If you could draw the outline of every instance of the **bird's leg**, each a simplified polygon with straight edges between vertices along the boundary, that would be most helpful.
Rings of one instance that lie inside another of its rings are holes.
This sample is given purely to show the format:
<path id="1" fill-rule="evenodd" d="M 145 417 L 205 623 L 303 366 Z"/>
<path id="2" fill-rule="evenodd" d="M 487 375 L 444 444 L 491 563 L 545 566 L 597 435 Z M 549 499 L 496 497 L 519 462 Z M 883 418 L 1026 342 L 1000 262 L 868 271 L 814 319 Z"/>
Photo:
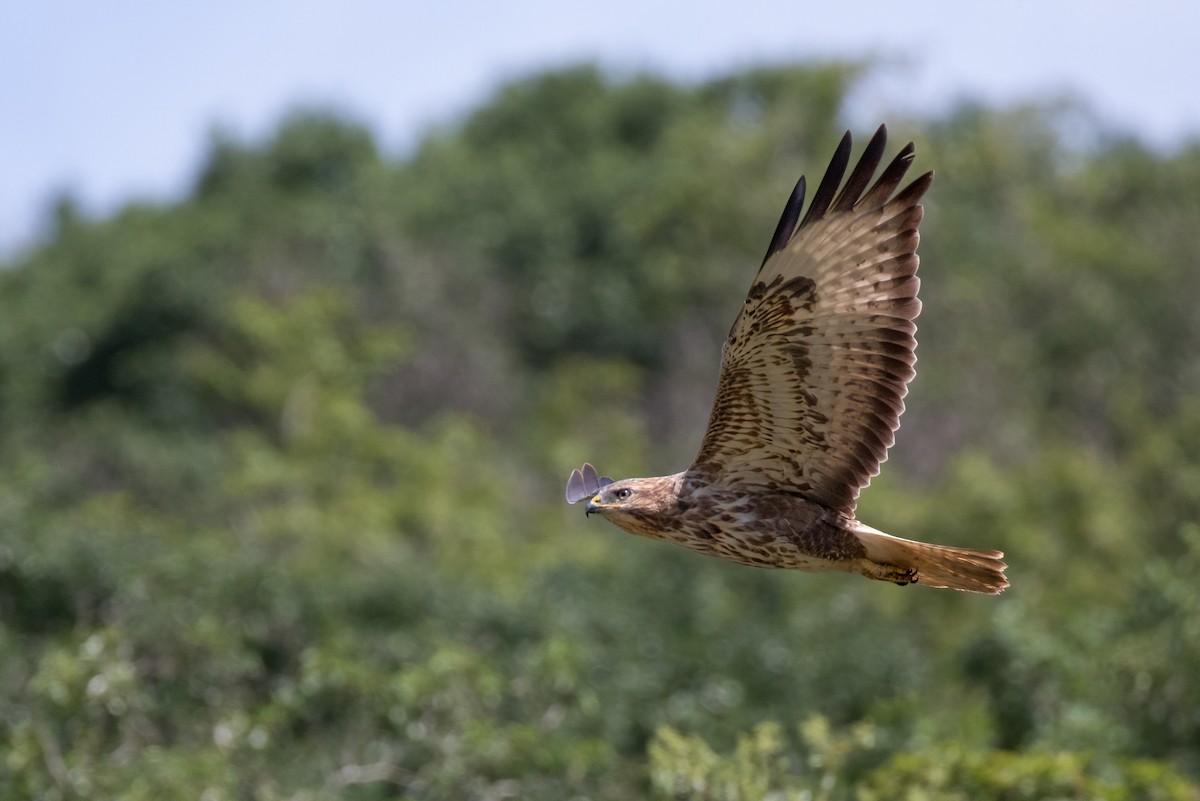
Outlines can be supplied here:
<path id="1" fill-rule="evenodd" d="M 918 583 L 918 570 L 913 567 L 902 567 L 895 565 L 864 560 L 861 566 L 861 571 L 864 576 L 871 579 L 891 582 L 900 586 Z"/>

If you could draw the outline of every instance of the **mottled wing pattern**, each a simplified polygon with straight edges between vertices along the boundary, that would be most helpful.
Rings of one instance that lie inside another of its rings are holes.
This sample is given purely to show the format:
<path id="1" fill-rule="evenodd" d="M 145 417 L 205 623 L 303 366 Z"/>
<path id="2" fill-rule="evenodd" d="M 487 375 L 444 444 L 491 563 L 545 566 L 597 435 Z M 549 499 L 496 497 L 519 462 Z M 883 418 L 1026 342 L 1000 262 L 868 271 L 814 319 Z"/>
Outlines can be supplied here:
<path id="1" fill-rule="evenodd" d="M 835 509 L 853 512 L 860 489 L 876 474 L 894 440 L 909 380 L 915 375 L 915 318 L 919 312 L 916 244 L 923 211 L 919 201 L 933 179 L 930 171 L 893 196 L 914 156 L 912 143 L 902 149 L 870 189 L 866 188 L 881 160 L 887 131 L 881 125 L 839 194 L 850 153 L 850 134 L 845 135 L 802 221 L 797 225 L 805 188 L 802 178 L 787 205 L 763 263 L 725 344 L 718 393 L 695 467 L 725 484 L 792 492 Z"/>

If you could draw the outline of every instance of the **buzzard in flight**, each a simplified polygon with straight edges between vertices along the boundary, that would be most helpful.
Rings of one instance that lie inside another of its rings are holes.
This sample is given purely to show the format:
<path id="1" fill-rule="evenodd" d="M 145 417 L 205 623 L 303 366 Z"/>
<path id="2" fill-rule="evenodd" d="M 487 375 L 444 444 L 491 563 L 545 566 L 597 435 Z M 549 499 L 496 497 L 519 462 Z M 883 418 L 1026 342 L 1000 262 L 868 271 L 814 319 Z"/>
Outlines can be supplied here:
<path id="1" fill-rule="evenodd" d="M 907 144 L 868 189 L 885 150 L 886 128 L 881 125 L 843 186 L 851 149 L 850 133 L 845 134 L 804 216 L 800 218 L 806 187 L 802 176 L 785 207 L 762 264 L 725 343 L 716 400 L 698 456 L 688 470 L 669 476 L 612 481 L 587 464 L 571 473 L 565 497 L 572 504 L 587 500 L 587 514 L 598 513 L 626 531 L 752 566 L 860 573 L 871 579 L 993 594 L 1008 587 L 1002 552 L 935 545 L 890 536 L 855 519 L 856 497 L 878 471 L 893 442 L 909 381 L 914 377 L 916 317 L 920 310 L 917 248 L 923 209 L 919 202 L 933 180 L 928 171 L 897 192 L 914 156 L 914 145 Z"/>

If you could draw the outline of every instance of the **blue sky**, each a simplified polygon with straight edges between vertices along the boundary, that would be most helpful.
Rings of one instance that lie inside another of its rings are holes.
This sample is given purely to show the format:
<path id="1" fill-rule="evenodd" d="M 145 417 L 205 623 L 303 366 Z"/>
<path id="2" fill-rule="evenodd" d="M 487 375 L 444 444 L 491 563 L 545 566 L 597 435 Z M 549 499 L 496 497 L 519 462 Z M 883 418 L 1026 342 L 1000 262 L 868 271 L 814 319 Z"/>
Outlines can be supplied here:
<path id="1" fill-rule="evenodd" d="M 651 69 L 686 79 L 698 79 L 757 62 L 878 55 L 891 59 L 879 78 L 862 91 L 855 107 L 865 126 L 885 119 L 889 110 L 934 111 L 964 95 L 998 103 L 1071 95 L 1084 98 L 1111 123 L 1166 148 L 1200 134 L 1200 2 L 1147 0 L 1140 3 L 1070 0 L 994 3 L 862 0 L 845 4 L 774 0 L 686 3 L 675 0 L 607 0 L 585 4 L 566 0 L 334 2 L 330 0 L 152 3 L 45 0 L 0 6 L 0 255 L 31 242 L 50 196 L 68 190 L 93 214 L 104 215 L 129 199 L 169 200 L 183 192 L 215 126 L 249 137 L 265 134 L 287 109 L 301 103 L 341 107 L 372 127 L 386 147 L 399 154 L 432 125 L 451 121 L 504 80 L 546 66 L 594 59 L 618 69 Z"/>

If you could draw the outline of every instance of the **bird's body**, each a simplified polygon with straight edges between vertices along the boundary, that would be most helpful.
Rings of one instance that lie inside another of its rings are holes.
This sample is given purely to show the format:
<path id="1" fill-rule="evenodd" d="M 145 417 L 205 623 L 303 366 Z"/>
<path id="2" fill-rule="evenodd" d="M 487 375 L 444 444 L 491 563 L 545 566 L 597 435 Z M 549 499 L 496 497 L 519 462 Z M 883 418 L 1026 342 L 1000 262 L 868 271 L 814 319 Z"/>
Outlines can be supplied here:
<path id="1" fill-rule="evenodd" d="M 915 359 L 914 319 L 919 312 L 916 246 L 922 209 L 918 202 L 933 179 L 928 172 L 893 196 L 914 154 L 910 143 L 867 190 L 883 152 L 887 132 L 881 126 L 840 192 L 839 186 L 849 160 L 850 140 L 846 134 L 803 220 L 799 219 L 805 188 L 803 177 L 788 201 L 765 258 L 724 346 L 720 384 L 705 437 L 693 466 L 672 476 L 611 481 L 587 465 L 573 472 L 566 491 L 569 503 L 590 499 L 587 507 L 625 530 L 746 565 L 813 571 L 853 571 L 874 579 L 996 594 L 1008 586 L 1001 552 L 930 545 L 887 535 L 858 521 L 854 515 L 858 493 L 876 473 L 894 439 Z"/>

